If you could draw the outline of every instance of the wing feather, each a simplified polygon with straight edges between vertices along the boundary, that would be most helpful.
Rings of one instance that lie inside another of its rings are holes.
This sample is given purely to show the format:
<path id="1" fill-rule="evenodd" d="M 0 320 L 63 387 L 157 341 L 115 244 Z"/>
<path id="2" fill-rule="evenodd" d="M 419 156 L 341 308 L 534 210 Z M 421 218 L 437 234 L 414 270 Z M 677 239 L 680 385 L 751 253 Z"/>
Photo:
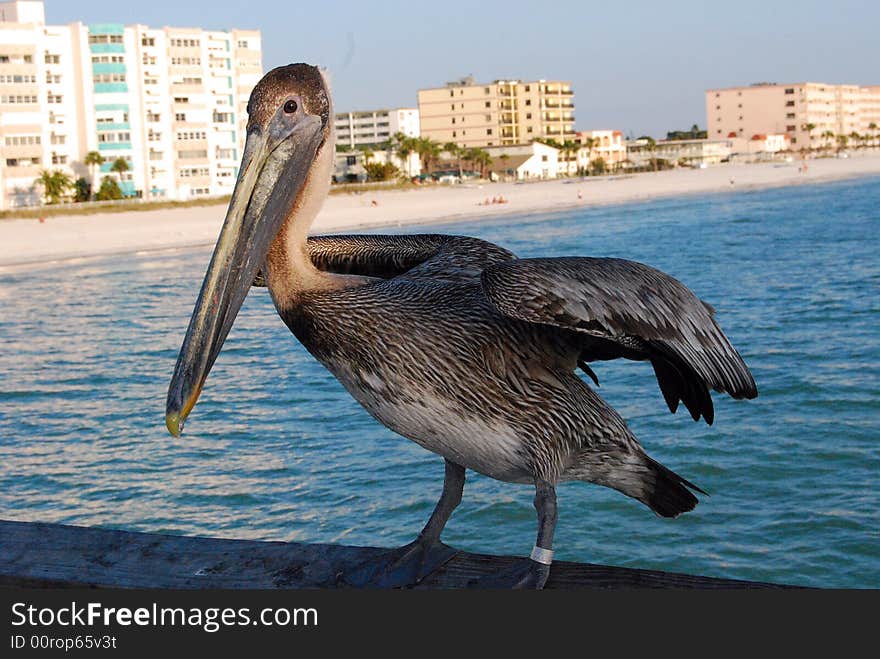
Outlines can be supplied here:
<path id="1" fill-rule="evenodd" d="M 727 393 L 735 398 L 753 398 L 758 394 L 755 382 L 745 363 L 714 320 L 714 309 L 674 278 L 646 265 L 621 259 L 606 258 L 565 257 L 516 260 L 486 268 L 481 279 L 486 295 L 500 312 L 512 318 L 560 327 L 586 334 L 581 358 L 586 361 L 622 357 L 651 360 L 665 400 L 673 413 L 681 400 L 696 420 L 702 416 L 710 424 L 715 416 L 708 388 Z"/>

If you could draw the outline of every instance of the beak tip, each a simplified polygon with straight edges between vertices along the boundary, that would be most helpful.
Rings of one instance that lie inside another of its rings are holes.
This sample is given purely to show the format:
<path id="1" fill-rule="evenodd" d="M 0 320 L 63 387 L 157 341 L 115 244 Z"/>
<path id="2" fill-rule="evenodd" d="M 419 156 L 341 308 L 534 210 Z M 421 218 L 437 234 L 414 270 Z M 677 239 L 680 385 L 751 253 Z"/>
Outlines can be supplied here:
<path id="1" fill-rule="evenodd" d="M 171 435 L 175 437 L 181 437 L 185 419 L 177 412 L 168 412 L 166 415 L 166 426 Z"/>

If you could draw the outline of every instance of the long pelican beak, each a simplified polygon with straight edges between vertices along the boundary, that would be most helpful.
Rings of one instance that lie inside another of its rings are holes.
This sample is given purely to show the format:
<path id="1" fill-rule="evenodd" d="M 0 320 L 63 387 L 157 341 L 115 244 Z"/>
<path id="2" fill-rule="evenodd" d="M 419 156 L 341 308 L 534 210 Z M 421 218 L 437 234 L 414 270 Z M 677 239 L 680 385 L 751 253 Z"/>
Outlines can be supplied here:
<path id="1" fill-rule="evenodd" d="M 189 413 L 195 405 L 210 370 L 274 238 L 294 207 L 307 179 L 322 137 L 322 123 L 318 116 L 305 116 L 287 135 L 272 135 L 276 131 L 251 128 L 248 133 L 239 175 L 221 231 L 186 333 L 169 387 L 166 410 L 166 426 L 173 436 L 179 436 Z"/>

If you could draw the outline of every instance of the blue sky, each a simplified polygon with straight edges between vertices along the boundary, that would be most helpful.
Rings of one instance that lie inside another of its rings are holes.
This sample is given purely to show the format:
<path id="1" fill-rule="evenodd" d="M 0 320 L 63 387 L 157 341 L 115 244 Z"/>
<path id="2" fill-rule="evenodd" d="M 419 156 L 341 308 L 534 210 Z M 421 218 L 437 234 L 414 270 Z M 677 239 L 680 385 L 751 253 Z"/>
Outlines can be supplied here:
<path id="1" fill-rule="evenodd" d="M 880 85 L 880 1 L 746 0 L 723 4 L 709 1 L 647 2 L 641 0 L 461 2 L 445 0 L 413 0 L 409 2 L 276 0 L 204 1 L 46 0 L 47 23 L 114 22 L 218 28 L 259 28 L 262 32 L 265 69 L 294 61 L 306 61 L 327 67 L 332 75 L 336 110 L 416 105 L 416 90 L 473 73 L 480 82 L 505 77 L 570 79 L 574 84 L 577 128 L 614 128 L 634 133 L 663 136 L 667 130 L 705 124 L 704 89 L 763 81 L 791 82 L 808 80 Z"/>

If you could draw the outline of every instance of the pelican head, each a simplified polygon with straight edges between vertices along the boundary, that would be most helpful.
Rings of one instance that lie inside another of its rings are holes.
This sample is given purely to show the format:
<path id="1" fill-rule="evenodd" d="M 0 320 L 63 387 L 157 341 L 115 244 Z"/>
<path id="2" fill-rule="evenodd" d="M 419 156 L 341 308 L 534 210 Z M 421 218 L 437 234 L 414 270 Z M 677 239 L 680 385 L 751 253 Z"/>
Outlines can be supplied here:
<path id="1" fill-rule="evenodd" d="M 292 64 L 271 70 L 254 88 L 248 106 L 247 136 L 238 177 L 221 231 L 184 339 L 169 388 L 166 411 L 166 425 L 173 435 L 178 436 L 201 391 L 202 387 L 254 279 L 265 259 L 270 246 L 287 219 L 294 214 L 319 151 L 328 143 L 332 149 L 329 90 L 319 68 L 304 64 Z"/>

